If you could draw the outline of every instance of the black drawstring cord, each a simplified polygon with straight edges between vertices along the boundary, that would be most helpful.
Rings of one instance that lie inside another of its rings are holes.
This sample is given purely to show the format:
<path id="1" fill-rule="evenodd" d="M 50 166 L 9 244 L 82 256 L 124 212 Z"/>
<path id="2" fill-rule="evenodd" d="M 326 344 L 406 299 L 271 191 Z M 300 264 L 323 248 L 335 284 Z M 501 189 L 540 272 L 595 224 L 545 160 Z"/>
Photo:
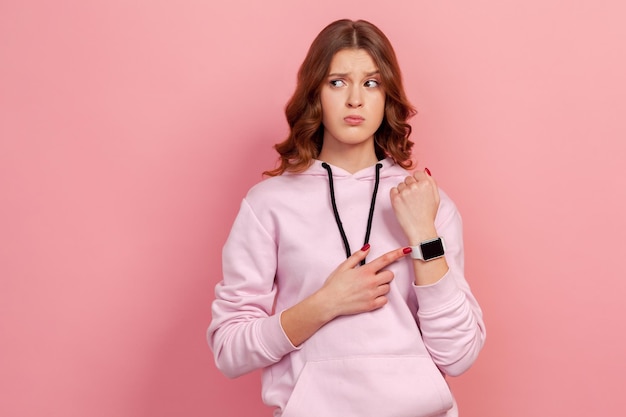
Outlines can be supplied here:
<path id="1" fill-rule="evenodd" d="M 338 212 L 335 199 L 333 178 L 332 175 L 332 171 L 329 165 L 326 162 L 322 163 L 322 167 L 326 169 L 328 173 L 330 194 L 333 211 L 337 225 L 343 241 L 344 247 L 346 251 L 346 257 L 350 257 L 351 253 L 350 247 Z"/>
<path id="2" fill-rule="evenodd" d="M 380 170 L 382 167 L 382 163 L 376 163 L 376 176 L 374 188 L 371 201 L 365 238 L 364 245 L 369 243 L 369 239 L 372 225 L 374 211 L 376 199 L 380 178 Z"/>
<path id="3" fill-rule="evenodd" d="M 327 170 L 329 179 L 329 187 L 332 207 L 334 215 L 345 249 L 347 258 L 351 256 L 351 251 L 347 237 L 340 218 L 335 199 L 334 189 L 334 185 L 331 168 L 327 163 L 323 162 L 322 167 Z M 382 163 L 376 163 L 376 178 L 369 212 L 364 245 L 368 243 L 370 235 L 374 211 L 377 193 L 380 179 L 380 170 L 382 167 Z M 361 265 L 365 265 L 365 259 L 362 259 Z"/>

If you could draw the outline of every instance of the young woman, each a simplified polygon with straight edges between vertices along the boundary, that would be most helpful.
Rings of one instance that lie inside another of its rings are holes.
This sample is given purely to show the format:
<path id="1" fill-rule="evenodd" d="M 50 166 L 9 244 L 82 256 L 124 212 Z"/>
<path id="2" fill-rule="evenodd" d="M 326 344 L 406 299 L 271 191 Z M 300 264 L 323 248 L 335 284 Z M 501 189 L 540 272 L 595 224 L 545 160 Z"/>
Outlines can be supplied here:
<path id="1" fill-rule="evenodd" d="M 412 163 L 409 118 L 415 114 L 404 93 L 397 59 L 389 41 L 377 27 L 365 21 L 340 20 L 330 24 L 315 39 L 300 69 L 296 91 L 285 109 L 291 132 L 285 141 L 275 146 L 281 158 L 279 167 L 265 173 L 271 177 L 254 186 L 245 197 L 223 251 L 223 281 L 217 285 L 208 337 L 218 368 L 231 378 L 263 367 L 263 402 L 275 408 L 274 417 L 384 417 L 457 416 L 457 408 L 443 375 L 459 375 L 472 365 L 483 345 L 485 336 L 482 313 L 464 277 L 461 217 L 451 199 L 437 187 L 428 170 L 408 173 Z"/>

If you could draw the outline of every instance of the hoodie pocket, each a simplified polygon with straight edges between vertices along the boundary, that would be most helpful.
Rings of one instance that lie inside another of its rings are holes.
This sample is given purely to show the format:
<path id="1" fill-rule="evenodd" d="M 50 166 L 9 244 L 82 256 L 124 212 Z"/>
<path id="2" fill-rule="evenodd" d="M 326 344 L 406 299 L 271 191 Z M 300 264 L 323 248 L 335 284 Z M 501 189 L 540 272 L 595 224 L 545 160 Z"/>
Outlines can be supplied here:
<path id="1" fill-rule="evenodd" d="M 393 356 L 389 357 L 354 357 L 312 362 L 306 363 L 298 379 L 281 417 L 419 417 L 436 416 L 444 413 L 453 406 L 453 399 L 447 384 L 440 372 L 429 357 L 419 356 Z"/>

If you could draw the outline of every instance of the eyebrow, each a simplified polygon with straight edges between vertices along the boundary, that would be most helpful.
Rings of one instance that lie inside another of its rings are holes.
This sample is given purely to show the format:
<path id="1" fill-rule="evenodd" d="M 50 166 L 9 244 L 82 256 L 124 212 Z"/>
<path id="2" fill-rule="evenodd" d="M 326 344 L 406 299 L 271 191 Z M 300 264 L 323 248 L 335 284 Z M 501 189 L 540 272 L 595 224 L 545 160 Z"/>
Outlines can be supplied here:
<path id="1" fill-rule="evenodd" d="M 327 76 L 330 77 L 348 77 L 349 75 L 349 73 L 331 73 Z M 380 71 L 378 70 L 374 70 L 376 71 L 369 72 L 364 75 L 367 77 L 368 77 L 376 75 L 380 73 Z"/>

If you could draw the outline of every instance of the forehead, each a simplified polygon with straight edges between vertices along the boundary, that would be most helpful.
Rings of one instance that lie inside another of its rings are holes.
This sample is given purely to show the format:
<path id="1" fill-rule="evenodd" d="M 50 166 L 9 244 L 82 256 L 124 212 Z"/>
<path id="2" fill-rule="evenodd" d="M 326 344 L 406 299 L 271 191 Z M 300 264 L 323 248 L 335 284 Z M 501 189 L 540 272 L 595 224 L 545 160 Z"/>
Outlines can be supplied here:
<path id="1" fill-rule="evenodd" d="M 339 73 L 343 74 L 354 73 L 371 73 L 377 71 L 378 68 L 371 56 L 365 49 L 343 49 L 334 54 L 329 67 L 329 73 Z"/>

